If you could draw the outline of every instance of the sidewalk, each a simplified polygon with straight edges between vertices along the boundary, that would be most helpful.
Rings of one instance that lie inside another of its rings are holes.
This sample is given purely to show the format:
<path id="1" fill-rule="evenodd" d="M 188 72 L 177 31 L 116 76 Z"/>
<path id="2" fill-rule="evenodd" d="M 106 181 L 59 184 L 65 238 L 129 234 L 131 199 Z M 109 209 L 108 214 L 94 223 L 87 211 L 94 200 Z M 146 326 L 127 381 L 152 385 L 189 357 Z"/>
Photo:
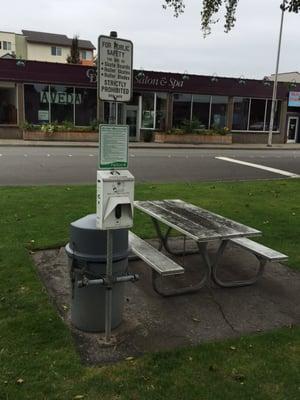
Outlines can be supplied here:
<path id="1" fill-rule="evenodd" d="M 271 147 L 267 147 L 267 144 L 241 144 L 219 145 L 209 145 L 201 144 L 197 145 L 189 144 L 163 144 L 151 142 L 129 142 L 129 148 L 148 149 L 220 149 L 227 150 L 225 149 L 246 150 L 300 150 L 300 143 L 292 144 L 275 144 Z M 98 148 L 98 142 L 78 142 L 56 141 L 28 141 L 13 139 L 0 139 L 0 147 L 4 146 L 25 147 L 77 147 Z"/>

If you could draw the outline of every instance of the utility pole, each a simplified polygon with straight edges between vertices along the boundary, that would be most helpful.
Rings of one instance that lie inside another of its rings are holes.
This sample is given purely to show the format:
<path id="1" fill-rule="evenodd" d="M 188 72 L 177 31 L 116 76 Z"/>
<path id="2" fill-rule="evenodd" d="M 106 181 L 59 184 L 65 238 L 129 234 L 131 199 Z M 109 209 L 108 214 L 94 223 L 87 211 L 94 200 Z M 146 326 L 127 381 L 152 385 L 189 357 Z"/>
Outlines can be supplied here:
<path id="1" fill-rule="evenodd" d="M 275 77 L 273 87 L 272 103 L 270 121 L 269 127 L 268 142 L 267 146 L 272 148 L 272 138 L 274 122 L 275 115 L 275 111 L 277 95 L 278 74 L 280 58 L 282 35 L 283 27 L 284 15 L 286 8 L 286 4 L 287 0 L 283 0 L 283 1 L 280 7 L 282 11 L 281 18 L 280 31 L 279 35 L 278 48 L 276 66 Z"/>

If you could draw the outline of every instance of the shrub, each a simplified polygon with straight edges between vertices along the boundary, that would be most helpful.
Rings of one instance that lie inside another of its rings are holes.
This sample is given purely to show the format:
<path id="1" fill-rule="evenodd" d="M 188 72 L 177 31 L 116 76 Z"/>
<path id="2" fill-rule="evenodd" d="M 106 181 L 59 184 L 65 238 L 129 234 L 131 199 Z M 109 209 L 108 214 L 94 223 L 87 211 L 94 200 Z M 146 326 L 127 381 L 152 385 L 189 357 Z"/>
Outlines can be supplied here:
<path id="1" fill-rule="evenodd" d="M 21 128 L 26 131 L 31 131 L 35 130 L 35 126 L 32 124 L 26 121 L 22 124 Z"/>
<path id="2" fill-rule="evenodd" d="M 72 122 L 68 121 L 64 120 L 66 121 L 63 121 L 61 126 L 59 128 L 64 131 L 74 131 L 74 124 Z"/>
<path id="3" fill-rule="evenodd" d="M 213 124 L 212 128 L 215 133 L 215 134 L 224 135 L 229 134 L 230 132 L 229 128 L 225 127 L 221 128 L 217 126 L 214 126 Z"/>
<path id="4" fill-rule="evenodd" d="M 89 125 L 90 130 L 94 131 L 98 131 L 99 127 L 100 121 L 96 120 L 98 119 L 93 119 L 95 120 L 91 121 L 90 126 Z"/>
<path id="5" fill-rule="evenodd" d="M 57 132 L 57 126 L 54 122 L 53 124 L 49 123 L 50 124 L 43 124 L 41 127 L 41 131 L 46 133 L 50 135 L 52 135 L 56 130 Z"/>
<path id="6" fill-rule="evenodd" d="M 202 127 L 203 125 L 199 120 L 195 119 L 191 120 L 185 120 L 183 121 L 181 126 L 184 133 L 192 133 L 196 130 L 200 129 L 201 125 Z"/>

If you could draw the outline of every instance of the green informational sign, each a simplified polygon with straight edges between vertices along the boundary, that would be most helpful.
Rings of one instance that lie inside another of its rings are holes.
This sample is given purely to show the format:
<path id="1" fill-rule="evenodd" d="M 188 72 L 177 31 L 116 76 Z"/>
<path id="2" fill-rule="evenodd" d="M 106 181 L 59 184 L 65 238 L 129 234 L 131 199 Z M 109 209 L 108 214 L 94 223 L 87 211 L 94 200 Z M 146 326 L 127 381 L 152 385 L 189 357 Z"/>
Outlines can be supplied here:
<path id="1" fill-rule="evenodd" d="M 99 169 L 128 169 L 128 145 L 129 129 L 128 125 L 99 125 L 99 145 L 100 143 L 99 152 Z"/>

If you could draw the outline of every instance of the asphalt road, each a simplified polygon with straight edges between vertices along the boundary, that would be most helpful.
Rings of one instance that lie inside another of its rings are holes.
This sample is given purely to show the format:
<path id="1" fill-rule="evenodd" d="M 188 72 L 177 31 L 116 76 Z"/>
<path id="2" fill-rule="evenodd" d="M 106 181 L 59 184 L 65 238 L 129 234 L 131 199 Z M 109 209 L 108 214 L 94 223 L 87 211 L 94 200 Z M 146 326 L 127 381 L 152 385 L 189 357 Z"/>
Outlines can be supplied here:
<path id="1" fill-rule="evenodd" d="M 129 149 L 129 168 L 135 177 L 137 182 L 185 182 L 229 180 L 278 179 L 285 177 L 281 174 L 259 169 L 249 166 L 241 165 L 218 159 L 215 157 L 226 157 L 287 171 L 300 175 L 300 150 L 222 150 L 194 149 Z M 82 184 L 95 182 L 98 157 L 98 152 L 97 148 L 37 147 L 0 147 L 0 185 Z"/>

